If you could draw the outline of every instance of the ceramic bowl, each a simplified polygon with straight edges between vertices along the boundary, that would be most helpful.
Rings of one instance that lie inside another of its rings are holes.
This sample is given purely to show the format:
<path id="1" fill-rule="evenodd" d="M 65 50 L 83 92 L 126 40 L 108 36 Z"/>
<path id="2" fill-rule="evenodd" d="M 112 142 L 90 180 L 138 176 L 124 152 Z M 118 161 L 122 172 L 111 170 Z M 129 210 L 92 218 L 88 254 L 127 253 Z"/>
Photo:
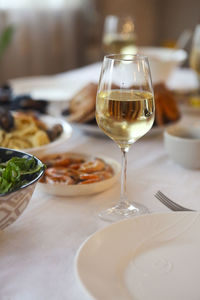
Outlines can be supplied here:
<path id="1" fill-rule="evenodd" d="M 4 229 L 15 221 L 20 216 L 27 206 L 30 200 L 34 190 L 37 182 L 44 173 L 44 168 L 41 168 L 39 172 L 35 174 L 33 178 L 29 182 L 13 191 L 4 194 L 0 194 L 0 230 Z M 33 157 L 32 155 L 19 151 L 9 149 L 5 148 L 0 148 L 0 156 L 1 162 L 7 161 L 13 157 L 13 156 L 22 157 L 29 159 Z M 38 164 L 42 164 L 40 160 L 34 157 Z"/>
<path id="2" fill-rule="evenodd" d="M 109 157 L 102 156 L 97 155 L 96 158 L 97 157 L 104 160 L 105 162 L 111 166 L 114 172 L 113 176 L 111 178 L 97 182 L 92 183 L 88 184 L 78 185 L 67 185 L 64 183 L 45 183 L 39 182 L 38 184 L 40 189 L 44 192 L 55 196 L 70 197 L 88 196 L 90 195 L 99 193 L 109 189 L 110 188 L 119 180 L 120 176 L 121 167 L 119 163 L 113 159 Z M 88 160 L 92 160 L 95 157 L 91 155 L 90 154 L 76 153 L 75 152 L 71 153 L 69 151 L 69 157 L 78 158 L 82 158 Z"/>
<path id="3" fill-rule="evenodd" d="M 174 125 L 165 130 L 164 135 L 164 144 L 167 151 L 172 160 L 186 168 L 193 169 L 200 169 L 200 127 L 192 126 L 188 126 Z"/>
<path id="4" fill-rule="evenodd" d="M 151 70 L 152 78 L 153 83 L 166 82 L 168 79 L 171 73 L 185 61 L 187 57 L 187 53 L 185 50 L 179 49 L 175 49 L 160 47 L 140 47 L 138 51 L 139 53 L 144 55 L 148 57 Z"/>

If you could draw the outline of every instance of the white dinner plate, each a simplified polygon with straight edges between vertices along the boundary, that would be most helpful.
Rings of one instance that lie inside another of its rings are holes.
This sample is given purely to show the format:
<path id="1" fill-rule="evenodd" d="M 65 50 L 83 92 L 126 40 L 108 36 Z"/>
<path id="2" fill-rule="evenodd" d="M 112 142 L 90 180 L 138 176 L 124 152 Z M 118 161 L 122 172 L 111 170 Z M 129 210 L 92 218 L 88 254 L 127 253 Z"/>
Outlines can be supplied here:
<path id="1" fill-rule="evenodd" d="M 114 299 L 117 300 L 127 300 L 131 299 L 144 300 L 199 300 L 200 296 L 200 286 L 199 282 L 200 274 L 200 261 L 199 257 L 200 249 L 200 213 L 188 212 L 174 212 L 176 213 L 158 214 L 151 214 L 133 218 L 113 224 L 94 234 L 82 245 L 77 254 L 76 259 L 76 274 L 80 283 L 91 299 L 106 300 Z"/>
<path id="2" fill-rule="evenodd" d="M 56 118 L 51 116 L 45 115 L 44 115 L 40 117 L 40 120 L 44 122 L 47 126 L 49 128 L 56 124 L 61 124 L 63 128 L 63 131 L 61 135 L 56 139 L 48 144 L 38 147 L 22 149 L 19 150 L 21 150 L 37 156 L 45 153 L 59 146 L 67 140 L 69 139 L 72 133 L 72 128 L 70 124 L 64 120 L 60 118 Z"/>
<path id="3" fill-rule="evenodd" d="M 118 180 L 120 176 L 120 172 L 121 168 L 120 164 L 116 161 L 108 157 L 96 155 L 93 156 L 88 154 L 78 153 L 72 152 L 74 153 L 69 153 L 69 157 L 88 159 L 89 160 L 95 157 L 101 158 L 113 168 L 114 173 L 112 177 L 108 179 L 88 184 L 78 185 L 68 185 L 64 183 L 52 183 L 54 184 L 38 182 L 38 184 L 43 192 L 53 195 L 66 197 L 67 196 L 83 196 L 90 195 L 102 192 L 108 189 L 114 185 Z"/>

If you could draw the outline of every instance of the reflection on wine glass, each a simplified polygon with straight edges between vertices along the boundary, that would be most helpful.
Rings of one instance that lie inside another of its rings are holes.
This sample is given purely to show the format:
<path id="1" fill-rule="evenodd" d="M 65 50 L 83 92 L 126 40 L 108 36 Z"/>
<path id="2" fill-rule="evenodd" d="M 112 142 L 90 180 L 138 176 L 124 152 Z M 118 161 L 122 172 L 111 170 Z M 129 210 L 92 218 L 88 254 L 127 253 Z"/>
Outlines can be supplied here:
<path id="1" fill-rule="evenodd" d="M 136 44 L 135 25 L 132 17 L 128 16 L 124 17 L 120 17 L 112 15 L 110 15 L 105 18 L 103 36 L 103 45 L 104 53 L 107 54 L 113 53 L 120 54 L 118 53 L 125 54 L 136 54 L 137 51 Z"/>
<path id="2" fill-rule="evenodd" d="M 196 26 L 193 39 L 192 47 L 190 55 L 190 64 L 191 68 L 195 70 L 196 72 L 197 73 L 199 86 L 198 85 L 199 95 L 198 95 L 200 98 L 200 24 Z"/>
<path id="3" fill-rule="evenodd" d="M 97 94 L 96 107 L 96 118 L 98 125 L 103 132 L 116 142 L 122 152 L 121 194 L 119 204 L 100 213 L 100 217 L 106 220 L 115 221 L 144 213 L 148 211 L 144 206 L 129 201 L 126 191 L 126 179 L 127 159 L 126 155 L 131 145 L 148 132 L 152 126 L 154 121 L 154 110 L 155 112 L 153 91 L 150 70 L 148 60 L 146 57 L 138 55 L 128 55 L 112 54 L 104 57 Z"/>

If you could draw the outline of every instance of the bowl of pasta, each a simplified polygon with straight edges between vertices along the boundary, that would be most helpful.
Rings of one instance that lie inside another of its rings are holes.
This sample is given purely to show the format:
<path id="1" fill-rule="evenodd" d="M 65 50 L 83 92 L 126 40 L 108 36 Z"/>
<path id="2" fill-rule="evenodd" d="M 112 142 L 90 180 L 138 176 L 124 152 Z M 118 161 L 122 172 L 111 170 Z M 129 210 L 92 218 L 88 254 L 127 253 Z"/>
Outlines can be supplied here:
<path id="1" fill-rule="evenodd" d="M 43 174 L 45 168 L 42 162 L 37 158 L 32 155 L 23 152 L 0 147 L 0 230 L 2 230 L 17 220 L 27 206 L 31 198 L 36 185 L 39 180 Z"/>
<path id="2" fill-rule="evenodd" d="M 0 147 L 2 147 L 19 150 L 35 155 L 38 155 L 45 152 L 45 151 L 56 147 L 67 140 L 71 136 L 72 132 L 72 128 L 70 124 L 63 119 L 57 118 L 47 115 L 40 115 L 38 116 L 21 112 L 13 112 L 7 111 L 0 109 Z"/>

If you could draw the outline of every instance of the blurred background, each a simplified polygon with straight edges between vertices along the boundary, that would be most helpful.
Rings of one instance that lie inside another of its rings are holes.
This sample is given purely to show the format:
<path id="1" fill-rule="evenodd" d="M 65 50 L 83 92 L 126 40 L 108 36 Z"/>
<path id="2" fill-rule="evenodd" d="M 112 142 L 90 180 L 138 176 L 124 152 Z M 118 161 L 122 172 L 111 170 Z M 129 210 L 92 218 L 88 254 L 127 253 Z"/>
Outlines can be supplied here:
<path id="1" fill-rule="evenodd" d="M 134 0 L 33 0 L 0 0 L 0 83 L 6 82 L 8 79 L 27 76 L 56 74 L 101 60 L 103 55 L 102 40 L 104 25 L 106 16 L 111 15 L 121 16 L 126 15 L 131 15 L 134 19 L 135 44 L 139 46 L 160 46 L 175 47 L 178 40 L 183 32 L 192 33 L 196 24 L 200 22 L 200 0 L 142 0 L 138 1 Z M 190 52 L 190 41 L 189 37 L 185 49 Z"/>

